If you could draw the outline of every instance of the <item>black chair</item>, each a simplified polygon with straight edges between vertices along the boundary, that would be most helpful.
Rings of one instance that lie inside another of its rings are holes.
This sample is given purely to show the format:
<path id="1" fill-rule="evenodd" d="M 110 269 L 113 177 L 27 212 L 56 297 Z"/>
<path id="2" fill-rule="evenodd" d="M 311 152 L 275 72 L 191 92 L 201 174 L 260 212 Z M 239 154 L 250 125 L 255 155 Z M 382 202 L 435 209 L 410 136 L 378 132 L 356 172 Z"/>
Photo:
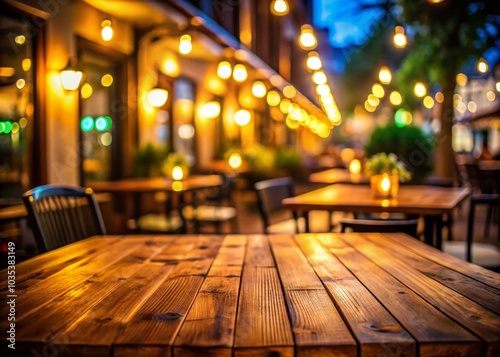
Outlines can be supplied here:
<path id="1" fill-rule="evenodd" d="M 374 220 L 352 219 L 341 219 L 339 223 L 341 227 L 341 232 L 346 232 L 348 228 L 354 232 L 374 233 L 377 232 L 383 233 L 400 232 L 405 233 L 416 238 L 417 236 L 418 219 L 404 220 Z"/>
<path id="2" fill-rule="evenodd" d="M 234 178 L 228 174 L 224 173 L 219 173 L 223 178 L 223 183 L 219 186 L 212 188 L 203 190 L 194 194 L 192 204 L 183 206 L 180 211 L 184 222 L 193 224 L 196 234 L 204 226 L 213 226 L 217 233 L 222 233 L 222 227 L 224 223 L 232 223 L 231 231 L 235 234 L 238 230 L 237 223 L 237 212 L 232 199 L 232 195 L 234 184 Z"/>
<path id="3" fill-rule="evenodd" d="M 305 230 L 303 229 L 304 223 L 303 219 L 299 220 L 296 212 L 283 209 L 282 202 L 283 199 L 294 196 L 293 179 L 290 177 L 279 178 L 266 180 L 255 183 L 254 187 L 257 194 L 257 201 L 260 214 L 264 224 L 264 231 L 266 234 L 271 233 L 298 233 Z"/>
<path id="4" fill-rule="evenodd" d="M 473 238 L 474 226 L 475 212 L 476 206 L 481 205 L 488 205 L 488 214 L 486 219 L 485 228 L 485 235 L 487 236 L 489 233 L 489 226 L 491 219 L 491 212 L 495 209 L 498 215 L 497 222 L 500 222 L 500 194 L 476 194 L 471 196 L 470 201 L 470 206 L 468 219 L 467 238 L 467 245 L 466 258 L 469 263 L 472 259 L 472 253 L 471 249 Z M 498 230 L 498 238 L 500 241 L 500 227 Z"/>
<path id="5" fill-rule="evenodd" d="M 94 235 L 105 235 L 106 231 L 97 201 L 92 189 L 88 188 L 60 185 L 43 185 L 23 193 L 23 200 L 28 212 L 28 218 L 34 234 L 38 250 L 40 253 L 52 250 Z"/>

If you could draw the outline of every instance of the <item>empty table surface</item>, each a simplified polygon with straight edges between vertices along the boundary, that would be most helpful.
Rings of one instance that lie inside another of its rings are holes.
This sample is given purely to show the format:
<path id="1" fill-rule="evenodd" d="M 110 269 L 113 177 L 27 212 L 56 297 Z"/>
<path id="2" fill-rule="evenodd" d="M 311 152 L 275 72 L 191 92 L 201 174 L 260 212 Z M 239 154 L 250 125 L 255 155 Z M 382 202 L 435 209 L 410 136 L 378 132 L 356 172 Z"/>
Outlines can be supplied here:
<path id="1" fill-rule="evenodd" d="M 419 356 L 436 355 L 498 356 L 500 352 L 500 275 L 447 255 L 403 234 L 328 234 L 295 235 L 161 236 L 102 236 L 87 239 L 42 255 L 16 265 L 16 286 L 1 296 L 4 319 L 0 322 L 2 331 L 15 330 L 15 352 L 20 355 L 97 356 L 334 356 Z M 15 302 L 15 324 L 12 328 L 7 318 L 6 301 Z M 2 355 L 12 351 L 5 340 L 1 345 Z M 7 271 L 2 270 L 3 289 L 7 289 Z"/>
<path id="2" fill-rule="evenodd" d="M 348 169 L 335 168 L 322 171 L 316 172 L 309 175 L 309 181 L 316 183 L 325 183 L 329 184 L 342 183 L 365 184 L 369 182 L 368 178 L 364 175 L 360 173 L 356 174 L 351 174 Z"/>

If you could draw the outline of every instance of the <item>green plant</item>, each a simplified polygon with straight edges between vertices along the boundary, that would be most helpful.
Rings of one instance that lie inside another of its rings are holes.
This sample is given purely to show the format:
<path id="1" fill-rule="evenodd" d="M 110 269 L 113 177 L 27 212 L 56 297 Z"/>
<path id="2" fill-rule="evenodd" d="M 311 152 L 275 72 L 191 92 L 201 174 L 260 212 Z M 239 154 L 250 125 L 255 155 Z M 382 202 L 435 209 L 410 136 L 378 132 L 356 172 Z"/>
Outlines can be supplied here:
<path id="1" fill-rule="evenodd" d="M 162 146 L 156 145 L 152 143 L 148 143 L 143 146 L 136 149 L 133 156 L 134 160 L 134 176 L 139 177 L 153 177 L 162 176 L 162 168 L 163 162 L 166 156 L 167 156 L 168 148 L 167 146 Z"/>
<path id="2" fill-rule="evenodd" d="M 164 174 L 164 175 L 169 176 L 171 175 L 174 168 L 174 167 L 178 166 L 182 168 L 186 176 L 189 171 L 190 165 L 188 161 L 184 155 L 176 152 L 172 152 L 167 155 L 167 156 L 165 160 L 163 161 L 162 170 Z"/>
<path id="3" fill-rule="evenodd" d="M 393 153 L 397 158 L 397 160 L 402 162 L 410 173 L 412 178 L 409 180 L 413 183 L 421 183 L 432 172 L 433 166 L 434 147 L 431 138 L 426 135 L 419 127 L 412 125 L 402 127 L 398 127 L 392 123 L 383 127 L 378 127 L 373 130 L 365 147 L 365 156 L 368 157 L 381 153 Z"/>
<path id="4" fill-rule="evenodd" d="M 380 153 L 375 155 L 374 155 L 367 160 L 365 166 L 365 172 L 366 176 L 370 177 L 374 175 L 378 175 L 386 173 L 391 175 L 393 174 L 397 174 L 401 182 L 409 181 L 411 179 L 411 175 L 402 162 L 398 160 L 396 155 L 392 153 L 388 154 L 384 153 Z"/>

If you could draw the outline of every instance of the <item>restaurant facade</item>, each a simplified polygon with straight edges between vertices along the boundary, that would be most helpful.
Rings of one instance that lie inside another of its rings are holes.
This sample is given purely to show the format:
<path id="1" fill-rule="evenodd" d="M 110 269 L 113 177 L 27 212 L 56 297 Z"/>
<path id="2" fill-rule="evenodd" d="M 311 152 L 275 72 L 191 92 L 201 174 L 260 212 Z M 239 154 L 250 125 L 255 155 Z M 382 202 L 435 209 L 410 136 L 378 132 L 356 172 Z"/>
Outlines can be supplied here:
<path id="1" fill-rule="evenodd" d="M 57 0 L 48 1 L 10 0 L 1 2 L 0 107 L 0 175 L 8 180 L 17 177 L 26 189 L 44 183 L 84 184 L 93 181 L 103 181 L 133 176 L 136 170 L 134 158 L 148 147 L 179 153 L 196 168 L 208 167 L 212 161 L 224 159 L 231 150 L 243 150 L 259 145 L 273 147 L 292 146 L 305 155 L 315 155 L 321 152 L 330 133 L 341 120 L 314 44 L 303 46 L 298 39 L 305 33 L 314 34 L 310 21 L 310 3 L 306 1 L 288 1 L 289 11 L 284 17 L 273 14 L 272 1 L 139 1 Z"/>

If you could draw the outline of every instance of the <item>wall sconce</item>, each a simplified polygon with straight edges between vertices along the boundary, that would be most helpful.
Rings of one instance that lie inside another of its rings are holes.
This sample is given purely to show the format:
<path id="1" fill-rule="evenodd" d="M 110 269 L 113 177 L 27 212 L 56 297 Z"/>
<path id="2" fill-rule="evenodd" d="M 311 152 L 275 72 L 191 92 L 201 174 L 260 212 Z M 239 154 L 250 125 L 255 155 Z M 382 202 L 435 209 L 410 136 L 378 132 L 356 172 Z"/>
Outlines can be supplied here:
<path id="1" fill-rule="evenodd" d="M 78 63 L 78 59 L 74 57 L 69 59 L 68 64 L 60 73 L 60 78 L 62 85 L 65 90 L 76 90 L 78 89 L 83 78 L 83 72 L 80 67 Z"/>
<path id="2" fill-rule="evenodd" d="M 167 102 L 168 96 L 168 91 L 165 89 L 157 87 L 155 87 L 148 93 L 147 97 L 150 104 L 155 107 L 161 107 Z"/>
<path id="3" fill-rule="evenodd" d="M 212 101 L 207 103 L 203 106 L 202 111 L 203 116 L 209 119 L 212 119 L 218 117 L 220 113 L 221 109 L 219 102 L 215 101 Z"/>
<path id="4" fill-rule="evenodd" d="M 111 21 L 109 20 L 105 20 L 101 22 L 102 29 L 101 32 L 101 36 L 104 41 L 110 41 L 113 37 L 113 29 L 111 26 Z"/>

